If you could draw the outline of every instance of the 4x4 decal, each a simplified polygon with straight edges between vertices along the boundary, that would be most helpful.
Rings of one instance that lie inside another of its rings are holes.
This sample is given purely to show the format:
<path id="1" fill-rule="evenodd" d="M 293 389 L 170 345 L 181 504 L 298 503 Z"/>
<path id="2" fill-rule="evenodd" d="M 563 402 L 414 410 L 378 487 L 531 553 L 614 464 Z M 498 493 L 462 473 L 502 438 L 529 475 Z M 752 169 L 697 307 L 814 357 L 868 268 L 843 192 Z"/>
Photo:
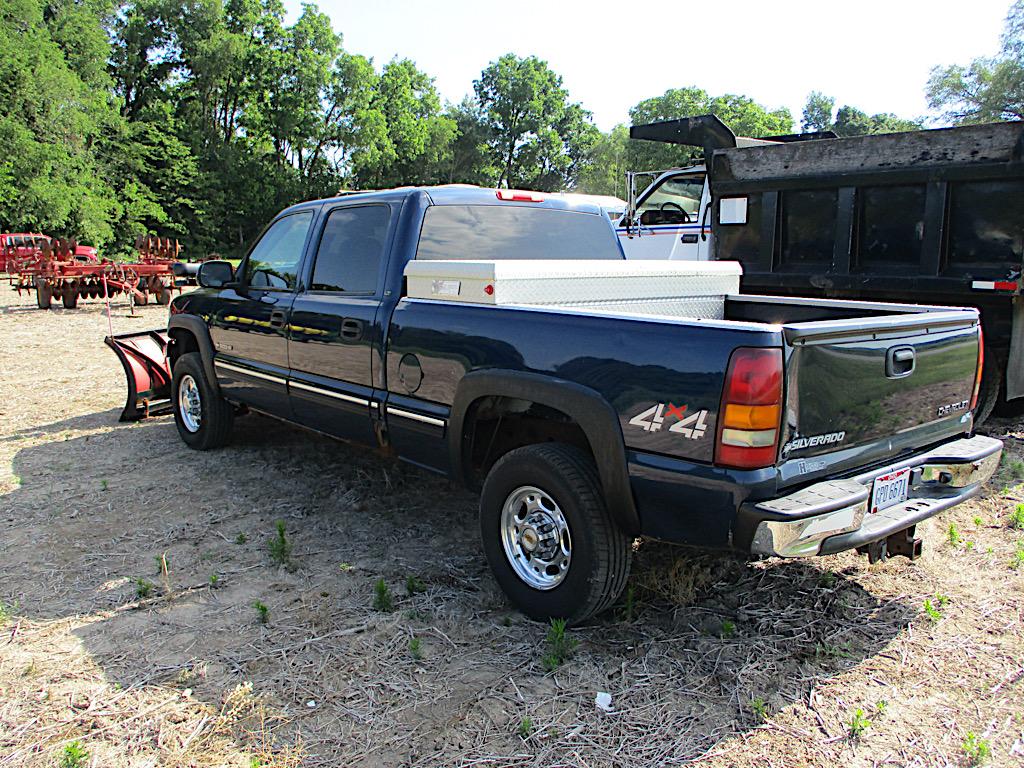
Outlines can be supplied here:
<path id="1" fill-rule="evenodd" d="M 696 440 L 703 437 L 707 429 L 707 422 L 708 410 L 701 410 L 687 415 L 687 406 L 683 405 L 678 407 L 671 403 L 659 403 L 630 418 L 629 424 L 640 427 L 649 432 L 661 431 L 665 420 L 673 416 L 677 421 L 669 427 L 669 432 L 680 434 L 686 438 Z"/>

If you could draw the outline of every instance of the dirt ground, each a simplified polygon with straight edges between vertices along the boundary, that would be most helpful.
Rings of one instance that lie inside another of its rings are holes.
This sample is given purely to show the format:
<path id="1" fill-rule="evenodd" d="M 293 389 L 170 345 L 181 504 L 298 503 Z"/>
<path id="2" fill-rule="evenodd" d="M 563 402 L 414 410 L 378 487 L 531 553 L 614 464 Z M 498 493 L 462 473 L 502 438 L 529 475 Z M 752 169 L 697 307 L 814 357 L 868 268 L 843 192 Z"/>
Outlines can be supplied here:
<path id="1" fill-rule="evenodd" d="M 168 415 L 131 425 L 117 423 L 126 388 L 116 357 L 102 345 L 108 320 L 99 301 L 44 312 L 3 286 L 0 295 L 0 766 L 600 766 L 867 766 L 1024 765 L 1024 531 L 1012 528 L 1010 514 L 1024 497 L 1024 423 L 994 420 L 985 431 L 1005 438 L 1006 458 L 986 494 L 926 525 L 926 558 L 874 564 L 851 553 L 817 560 L 752 562 L 641 542 L 628 595 L 615 610 L 568 634 L 580 644 L 555 672 L 545 671 L 546 629 L 511 610 L 491 579 L 478 544 L 474 497 L 428 474 L 255 415 L 239 419 L 232 446 L 203 455 L 184 447 Z M 148 306 L 132 316 L 118 303 L 111 318 L 115 332 L 161 327 L 167 310 Z M 292 549 L 286 565 L 275 564 L 269 550 L 280 520 Z M 391 611 L 373 607 L 379 578 L 389 587 Z M 599 692 L 612 696 L 609 713 L 594 705 Z"/>

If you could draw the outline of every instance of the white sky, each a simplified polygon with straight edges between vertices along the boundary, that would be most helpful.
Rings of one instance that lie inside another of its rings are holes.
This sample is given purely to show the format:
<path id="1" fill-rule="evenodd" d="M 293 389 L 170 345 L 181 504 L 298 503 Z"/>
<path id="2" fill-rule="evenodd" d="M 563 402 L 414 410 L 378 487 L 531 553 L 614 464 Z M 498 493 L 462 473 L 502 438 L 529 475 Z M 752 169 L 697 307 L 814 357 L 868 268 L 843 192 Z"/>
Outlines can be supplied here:
<path id="1" fill-rule="evenodd" d="M 358 0 L 319 0 L 320 8 L 329 15 L 347 50 L 373 58 L 378 70 L 394 56 L 410 58 L 434 78 L 442 97 L 459 102 L 487 64 L 507 52 L 541 57 L 562 77 L 571 98 L 590 110 L 602 131 L 628 119 L 628 109 L 640 100 L 664 93 L 669 88 L 697 85 L 713 95 L 728 93 L 747 95 L 770 108 L 789 107 L 798 125 L 807 93 L 817 89 L 871 114 L 884 111 L 911 118 L 928 114 L 923 89 L 932 66 L 966 62 L 975 57 L 995 54 L 1010 0 L 829 0 L 814 2 L 679 2 L 651 0 L 642 3 L 570 0 Z M 301 0 L 285 0 L 293 20 Z"/>

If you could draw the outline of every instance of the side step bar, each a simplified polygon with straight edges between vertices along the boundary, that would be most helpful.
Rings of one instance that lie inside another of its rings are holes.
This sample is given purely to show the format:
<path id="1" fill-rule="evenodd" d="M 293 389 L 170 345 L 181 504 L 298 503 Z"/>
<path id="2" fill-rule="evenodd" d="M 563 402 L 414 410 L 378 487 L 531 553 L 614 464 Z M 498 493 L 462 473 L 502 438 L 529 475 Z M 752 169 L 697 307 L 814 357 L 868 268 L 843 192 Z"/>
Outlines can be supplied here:
<path id="1" fill-rule="evenodd" d="M 105 337 L 104 342 L 115 352 L 125 371 L 128 389 L 126 404 L 120 416 L 120 421 L 134 421 L 171 410 L 171 371 L 166 355 L 169 338 L 166 332 L 153 330 Z"/>

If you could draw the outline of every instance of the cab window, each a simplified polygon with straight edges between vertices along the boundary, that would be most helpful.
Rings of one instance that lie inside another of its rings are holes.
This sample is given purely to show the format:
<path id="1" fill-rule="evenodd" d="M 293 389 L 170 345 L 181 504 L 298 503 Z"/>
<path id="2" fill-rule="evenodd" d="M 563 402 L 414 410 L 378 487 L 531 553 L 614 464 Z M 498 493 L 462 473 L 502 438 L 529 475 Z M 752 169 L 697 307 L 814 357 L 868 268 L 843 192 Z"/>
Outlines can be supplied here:
<path id="1" fill-rule="evenodd" d="M 700 206 L 704 188 L 704 175 L 688 175 L 667 178 L 650 193 L 639 206 L 640 222 L 645 225 L 699 223 Z"/>
<path id="2" fill-rule="evenodd" d="M 252 288 L 274 290 L 289 290 L 294 288 L 306 238 L 314 213 L 308 210 L 283 217 L 272 224 L 249 253 L 244 270 L 244 282 Z"/>
<path id="3" fill-rule="evenodd" d="M 320 291 L 373 294 L 377 289 L 378 278 L 386 241 L 390 210 L 387 206 L 375 205 L 369 206 L 334 209 L 328 216 L 318 249 L 310 287 L 311 291 Z"/>

